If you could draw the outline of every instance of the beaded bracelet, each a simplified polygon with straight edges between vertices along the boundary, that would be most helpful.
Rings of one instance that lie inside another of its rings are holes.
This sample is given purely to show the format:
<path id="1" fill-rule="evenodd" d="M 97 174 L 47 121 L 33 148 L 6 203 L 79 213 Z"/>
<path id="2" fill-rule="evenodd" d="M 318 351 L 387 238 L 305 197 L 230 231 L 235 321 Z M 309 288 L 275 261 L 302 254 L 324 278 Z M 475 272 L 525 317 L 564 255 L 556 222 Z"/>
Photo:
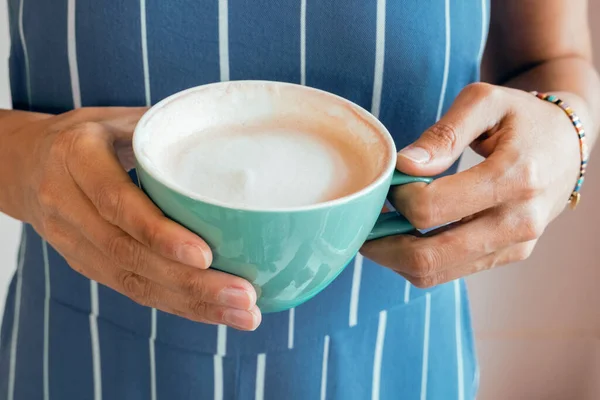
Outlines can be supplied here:
<path id="1" fill-rule="evenodd" d="M 579 118 L 572 109 L 572 108 L 556 96 L 543 93 L 534 92 L 530 92 L 540 99 L 550 102 L 560 107 L 564 111 L 571 121 L 577 132 L 579 138 L 581 158 L 581 165 L 579 178 L 571 195 L 568 201 L 568 203 L 573 210 L 576 208 L 580 201 L 581 197 L 580 191 L 584 181 L 589 154 L 588 147 L 586 141 L 585 131 Z"/>

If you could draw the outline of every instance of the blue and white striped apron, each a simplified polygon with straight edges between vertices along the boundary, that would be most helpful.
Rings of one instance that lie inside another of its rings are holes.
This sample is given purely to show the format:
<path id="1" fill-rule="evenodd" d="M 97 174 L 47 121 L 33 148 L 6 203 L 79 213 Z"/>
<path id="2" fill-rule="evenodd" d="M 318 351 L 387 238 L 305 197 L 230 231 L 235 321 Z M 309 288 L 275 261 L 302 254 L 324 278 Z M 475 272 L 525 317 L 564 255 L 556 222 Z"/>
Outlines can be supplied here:
<path id="1" fill-rule="evenodd" d="M 294 310 L 264 316 L 262 325 L 254 334 L 195 323 L 138 305 L 123 296 L 76 273 L 30 226 L 24 226 L 17 272 L 10 286 L 0 340 L 0 399 L 118 400 L 213 399 L 339 400 L 388 399 L 472 399 L 476 392 L 478 378 L 466 288 L 462 279 L 427 290 L 416 289 L 398 275 L 358 255 L 326 291 Z M 477 80 L 488 27 L 489 0 L 146 0 L 8 0 L 12 43 L 10 69 L 14 108 L 57 114 L 81 106 L 147 106 L 179 90 L 219 80 L 262 79 L 302 83 L 341 95 L 372 111 L 391 131 L 399 148 L 411 142 L 440 117 L 464 85 Z"/>

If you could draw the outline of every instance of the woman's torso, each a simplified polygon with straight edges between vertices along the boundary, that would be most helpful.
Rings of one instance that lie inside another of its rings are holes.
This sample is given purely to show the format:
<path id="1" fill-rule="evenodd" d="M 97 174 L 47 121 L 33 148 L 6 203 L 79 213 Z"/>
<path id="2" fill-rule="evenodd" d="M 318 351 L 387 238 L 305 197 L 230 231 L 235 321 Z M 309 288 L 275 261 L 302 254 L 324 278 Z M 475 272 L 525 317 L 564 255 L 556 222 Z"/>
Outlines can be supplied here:
<path id="1" fill-rule="evenodd" d="M 480 60 L 487 30 L 487 0 L 321 0 L 238 1 L 196 0 L 117 0 L 106 2 L 91 0 L 9 0 L 12 47 L 10 63 L 13 104 L 18 109 L 57 113 L 81 106 L 148 106 L 173 93 L 189 87 L 222 80 L 261 79 L 301 83 L 336 93 L 370 110 L 388 127 L 399 149 L 414 140 L 444 112 L 462 87 L 478 79 Z M 458 330 L 469 329 L 467 299 L 460 299 L 459 283 L 450 283 L 427 291 L 414 288 L 398 275 L 359 256 L 321 295 L 292 311 L 266 315 L 257 333 L 246 333 L 199 324 L 142 307 L 100 284 L 96 294 L 89 281 L 69 268 L 65 261 L 28 226 L 25 231 L 27 239 L 21 271 L 11 286 L 11 297 L 21 284 L 21 325 L 26 318 L 38 333 L 48 316 L 43 304 L 46 295 L 50 296 L 51 323 L 66 322 L 69 329 L 52 343 L 65 351 L 65 357 L 91 357 L 91 342 L 99 340 L 104 352 L 111 339 L 93 331 L 89 318 L 120 328 L 124 333 L 184 350 L 210 354 L 245 355 L 288 350 L 360 324 L 378 324 L 379 311 L 406 308 L 405 319 L 413 323 L 420 339 L 409 346 L 422 357 L 425 330 L 430 342 L 457 358 Z M 455 302 L 436 302 L 435 292 L 449 294 Z M 9 348 L 10 334 L 5 325 L 2 336 L 3 348 Z M 7 306 L 9 318 L 14 318 L 14 297 Z M 429 312 L 431 321 L 425 325 L 424 316 Z M 429 292 L 431 303 L 423 300 Z M 417 301 L 419 306 L 404 306 Z M 396 332 L 398 338 L 406 332 Z"/>

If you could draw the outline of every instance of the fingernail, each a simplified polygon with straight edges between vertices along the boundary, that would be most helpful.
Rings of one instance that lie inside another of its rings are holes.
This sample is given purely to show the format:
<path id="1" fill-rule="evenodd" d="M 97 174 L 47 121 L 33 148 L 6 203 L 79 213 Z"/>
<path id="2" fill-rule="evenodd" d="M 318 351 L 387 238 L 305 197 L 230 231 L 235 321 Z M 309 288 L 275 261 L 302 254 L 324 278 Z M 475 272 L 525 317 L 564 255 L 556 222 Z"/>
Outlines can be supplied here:
<path id="1" fill-rule="evenodd" d="M 212 262 L 212 258 L 209 252 L 208 252 L 201 247 L 194 245 L 186 244 L 181 247 L 178 251 L 178 257 L 181 262 L 188 265 L 200 268 L 208 268 Z"/>
<path id="2" fill-rule="evenodd" d="M 255 295 L 252 293 L 246 290 L 238 288 L 224 288 L 219 294 L 218 300 L 225 306 L 244 310 L 248 310 L 253 306 L 256 301 Z"/>
<path id="3" fill-rule="evenodd" d="M 252 330 L 256 329 L 257 325 L 258 319 L 252 312 L 248 311 L 239 310 L 233 309 L 229 309 L 224 312 L 224 322 L 228 325 L 238 329 L 247 330 Z"/>
<path id="4" fill-rule="evenodd" d="M 430 160 L 431 157 L 429 152 L 422 148 L 413 146 L 408 146 L 399 152 L 399 156 L 404 157 L 415 163 L 421 164 L 426 163 Z"/>

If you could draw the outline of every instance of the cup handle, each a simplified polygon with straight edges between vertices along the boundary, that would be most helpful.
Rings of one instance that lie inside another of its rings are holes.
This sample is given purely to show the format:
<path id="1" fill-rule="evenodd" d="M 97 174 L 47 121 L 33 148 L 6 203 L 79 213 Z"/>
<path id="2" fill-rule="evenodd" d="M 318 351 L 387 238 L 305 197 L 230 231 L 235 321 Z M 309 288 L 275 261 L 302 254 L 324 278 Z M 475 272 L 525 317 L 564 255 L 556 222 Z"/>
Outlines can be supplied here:
<path id="1" fill-rule="evenodd" d="M 367 241 L 409 232 L 415 229 L 406 218 L 396 212 L 387 212 L 380 215 L 373 229 L 369 235 Z M 433 178 L 423 177 L 416 177 L 407 175 L 395 170 L 392 177 L 391 186 L 399 186 L 412 183 L 421 182 L 429 184 L 433 181 Z"/>

